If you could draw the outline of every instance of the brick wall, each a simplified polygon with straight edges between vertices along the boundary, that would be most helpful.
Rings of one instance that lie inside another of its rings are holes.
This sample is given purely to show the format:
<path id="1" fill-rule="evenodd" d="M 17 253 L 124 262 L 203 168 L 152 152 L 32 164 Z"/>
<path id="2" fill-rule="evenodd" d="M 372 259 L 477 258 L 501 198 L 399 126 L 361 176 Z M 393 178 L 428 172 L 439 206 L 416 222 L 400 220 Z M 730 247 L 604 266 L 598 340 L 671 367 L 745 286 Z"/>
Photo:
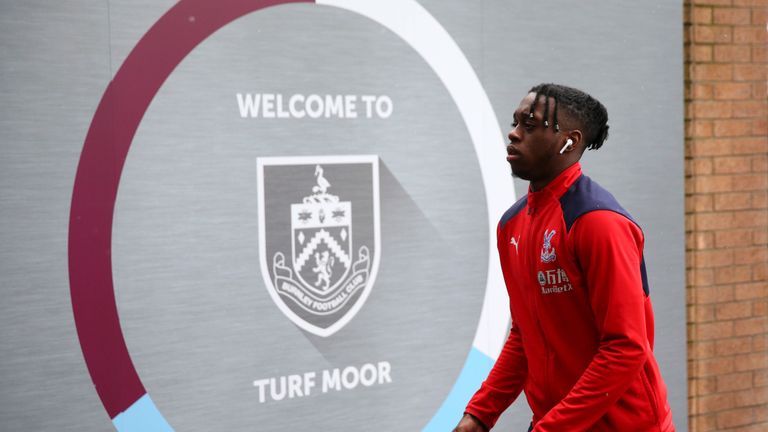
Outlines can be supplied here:
<path id="1" fill-rule="evenodd" d="M 691 431 L 768 431 L 768 224 L 768 102 L 766 90 L 768 39 L 766 29 L 768 17 L 768 0 L 685 0 L 685 5 L 686 189 L 686 232 L 689 384 L 689 422 Z"/>

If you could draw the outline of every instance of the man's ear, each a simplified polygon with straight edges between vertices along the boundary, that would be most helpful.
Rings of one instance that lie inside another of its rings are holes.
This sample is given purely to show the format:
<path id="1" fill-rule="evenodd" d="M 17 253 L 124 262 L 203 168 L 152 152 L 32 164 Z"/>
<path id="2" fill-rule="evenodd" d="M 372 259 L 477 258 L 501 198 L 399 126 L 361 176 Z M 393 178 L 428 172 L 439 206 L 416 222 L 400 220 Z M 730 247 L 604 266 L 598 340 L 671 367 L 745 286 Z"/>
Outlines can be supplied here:
<path id="1" fill-rule="evenodd" d="M 585 145 L 587 144 L 583 142 L 583 135 L 581 131 L 577 129 L 575 129 L 566 133 L 566 140 L 571 139 L 573 143 L 573 149 L 577 149 L 583 151 Z"/>

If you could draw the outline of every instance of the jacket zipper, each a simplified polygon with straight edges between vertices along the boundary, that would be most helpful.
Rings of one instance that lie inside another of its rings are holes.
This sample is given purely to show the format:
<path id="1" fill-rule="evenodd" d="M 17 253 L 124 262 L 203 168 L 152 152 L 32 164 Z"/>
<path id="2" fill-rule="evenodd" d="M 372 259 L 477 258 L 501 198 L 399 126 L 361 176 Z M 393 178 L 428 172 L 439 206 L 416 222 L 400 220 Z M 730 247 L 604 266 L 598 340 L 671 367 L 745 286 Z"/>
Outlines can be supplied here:
<path id="1" fill-rule="evenodd" d="M 530 280 L 530 273 L 529 276 L 529 284 L 533 290 L 533 303 L 534 307 L 533 314 L 545 351 L 545 362 L 543 382 L 544 388 L 544 394 L 548 401 L 552 402 L 552 395 L 550 387 L 550 351 L 549 344 L 542 327 L 539 319 L 540 301 L 540 296 L 536 289 L 536 280 Z M 530 241 L 528 248 L 530 253 L 525 254 L 526 265 L 524 268 L 528 270 L 536 271 L 535 259 L 531 262 L 531 257 L 538 257 L 535 241 Z M 530 216 L 530 233 L 534 233 L 538 230 L 533 229 L 536 225 L 534 221 L 536 210 L 529 205 L 528 212 Z M 533 236 L 528 237 L 533 240 Z"/>

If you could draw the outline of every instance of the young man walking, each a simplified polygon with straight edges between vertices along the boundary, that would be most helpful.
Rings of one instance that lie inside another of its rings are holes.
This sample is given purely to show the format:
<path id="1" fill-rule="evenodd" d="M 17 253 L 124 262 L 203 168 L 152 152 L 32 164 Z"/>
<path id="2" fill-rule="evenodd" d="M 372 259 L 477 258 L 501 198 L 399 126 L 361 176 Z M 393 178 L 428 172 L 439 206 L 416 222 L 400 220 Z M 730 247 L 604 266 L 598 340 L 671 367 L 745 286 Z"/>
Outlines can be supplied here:
<path id="1" fill-rule="evenodd" d="M 493 369 L 466 408 L 456 432 L 485 431 L 493 427 L 501 413 L 524 391 L 534 416 L 529 430 L 538 432 L 617 431 L 674 431 L 666 389 L 653 353 L 654 323 L 643 254 L 644 237 L 641 229 L 610 193 L 582 173 L 579 161 L 584 151 L 600 149 L 608 134 L 607 111 L 600 102 L 580 90 L 556 84 L 542 84 L 532 88 L 515 112 L 506 156 L 514 175 L 530 182 L 529 192 L 502 216 L 497 229 L 498 252 L 509 296 L 512 319 L 511 332 Z"/>

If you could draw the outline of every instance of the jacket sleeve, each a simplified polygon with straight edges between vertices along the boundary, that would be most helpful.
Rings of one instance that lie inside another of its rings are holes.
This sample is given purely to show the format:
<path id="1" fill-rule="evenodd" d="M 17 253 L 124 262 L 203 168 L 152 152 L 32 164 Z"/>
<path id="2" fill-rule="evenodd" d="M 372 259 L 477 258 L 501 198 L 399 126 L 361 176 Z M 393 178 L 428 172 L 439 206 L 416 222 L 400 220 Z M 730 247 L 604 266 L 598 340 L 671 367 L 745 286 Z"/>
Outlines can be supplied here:
<path id="1" fill-rule="evenodd" d="M 572 227 L 572 246 L 583 272 L 599 338 L 599 346 L 591 362 L 567 395 L 535 425 L 534 431 L 584 431 L 589 429 L 619 398 L 627 389 L 640 371 L 651 350 L 646 334 L 645 311 L 644 307 L 645 297 L 642 286 L 641 266 L 643 243 L 643 236 L 639 227 L 620 214 L 600 209 L 581 216 Z"/>
<path id="2" fill-rule="evenodd" d="M 473 415 L 489 429 L 493 427 L 501 414 L 518 396 L 522 390 L 527 376 L 527 362 L 523 348 L 522 340 L 518 328 L 513 324 L 507 340 L 497 360 L 485 381 L 472 398 L 464 411 Z"/>

